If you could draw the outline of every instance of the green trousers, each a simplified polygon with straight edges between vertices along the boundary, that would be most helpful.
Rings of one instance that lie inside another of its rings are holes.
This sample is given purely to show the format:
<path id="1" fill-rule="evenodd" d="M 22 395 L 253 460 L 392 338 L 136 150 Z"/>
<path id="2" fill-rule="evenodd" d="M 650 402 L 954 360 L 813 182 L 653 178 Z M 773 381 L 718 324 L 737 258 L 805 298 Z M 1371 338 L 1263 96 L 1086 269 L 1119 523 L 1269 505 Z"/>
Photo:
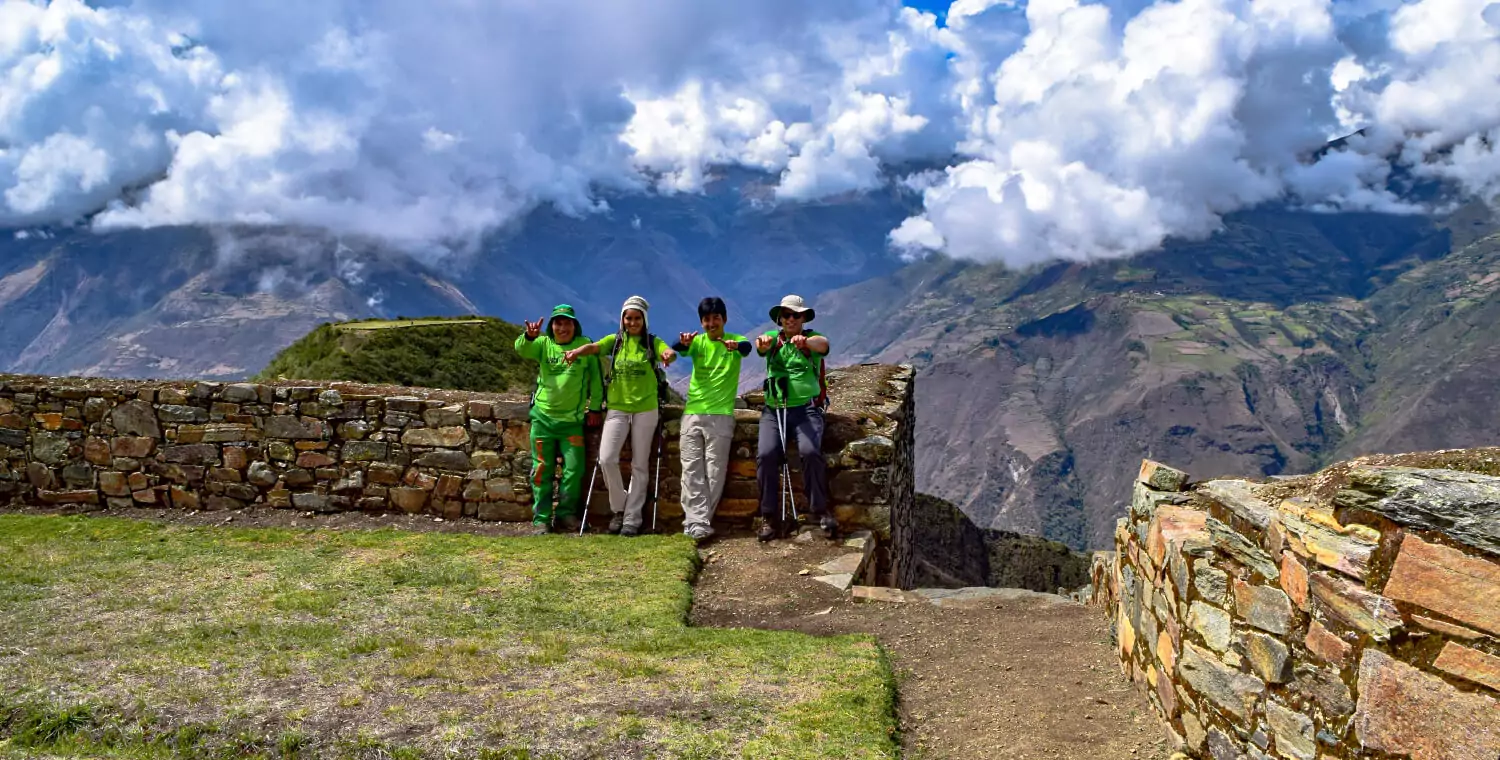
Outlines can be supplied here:
<path id="1" fill-rule="evenodd" d="M 532 484 L 533 496 L 533 524 L 549 524 L 553 516 L 553 503 L 555 460 L 560 449 L 563 459 L 562 490 L 556 509 L 557 517 L 569 517 L 577 514 L 581 505 L 583 481 L 586 455 L 583 423 L 556 420 L 534 411 L 531 416 L 530 439 L 533 462 Z"/>

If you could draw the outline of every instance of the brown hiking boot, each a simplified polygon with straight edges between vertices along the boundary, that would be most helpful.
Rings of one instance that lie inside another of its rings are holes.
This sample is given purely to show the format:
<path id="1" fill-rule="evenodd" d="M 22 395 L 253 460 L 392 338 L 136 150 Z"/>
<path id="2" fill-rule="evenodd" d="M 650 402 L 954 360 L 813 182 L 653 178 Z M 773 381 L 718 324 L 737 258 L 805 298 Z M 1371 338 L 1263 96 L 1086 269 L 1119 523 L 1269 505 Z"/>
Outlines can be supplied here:
<path id="1" fill-rule="evenodd" d="M 764 520 L 756 536 L 760 542 L 768 542 L 782 536 L 778 526 L 770 520 Z"/>

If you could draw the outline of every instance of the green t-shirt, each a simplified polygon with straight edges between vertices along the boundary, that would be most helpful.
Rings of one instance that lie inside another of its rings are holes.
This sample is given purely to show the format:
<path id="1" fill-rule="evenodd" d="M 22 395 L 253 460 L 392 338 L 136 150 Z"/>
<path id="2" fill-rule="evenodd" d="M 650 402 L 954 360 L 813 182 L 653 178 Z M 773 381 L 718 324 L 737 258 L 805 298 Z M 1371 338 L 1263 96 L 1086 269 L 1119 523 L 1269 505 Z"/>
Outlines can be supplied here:
<path id="1" fill-rule="evenodd" d="M 595 342 L 599 349 L 598 357 L 602 369 L 610 378 L 607 390 L 607 404 L 609 409 L 633 414 L 652 410 L 658 408 L 657 378 L 653 365 L 653 357 L 646 352 L 640 341 L 633 339 L 626 340 L 613 358 L 613 367 L 611 371 L 611 354 L 618 338 L 617 334 L 611 334 Z M 654 344 L 656 357 L 668 347 L 660 338 L 656 338 Z"/>
<path id="2" fill-rule="evenodd" d="M 597 411 L 602 403 L 602 384 L 597 356 L 583 356 L 570 365 L 562 359 L 566 351 L 586 345 L 590 342 L 587 337 L 579 336 L 566 345 L 560 345 L 546 334 L 528 342 L 524 333 L 515 340 L 515 349 L 520 356 L 537 361 L 539 365 L 537 389 L 534 401 L 535 410 L 554 420 L 573 422 L 582 421 L 586 411 Z"/>
<path id="3" fill-rule="evenodd" d="M 787 377 L 785 399 L 776 394 L 767 394 L 767 405 L 773 407 L 796 407 L 806 405 L 821 393 L 819 375 L 825 356 L 814 352 L 805 355 L 790 343 L 785 343 L 767 353 L 768 377 L 774 380 Z M 811 330 L 804 330 L 803 334 L 810 338 L 820 334 Z M 770 331 L 764 334 L 773 338 L 778 335 L 778 331 Z"/>
<path id="4" fill-rule="evenodd" d="M 694 362 L 684 414 L 707 415 L 733 415 L 737 398 L 742 356 L 739 352 L 728 348 L 724 344 L 725 339 L 739 342 L 747 340 L 743 336 L 726 332 L 719 340 L 712 339 L 704 332 L 696 336 L 688 349 L 687 354 Z"/>

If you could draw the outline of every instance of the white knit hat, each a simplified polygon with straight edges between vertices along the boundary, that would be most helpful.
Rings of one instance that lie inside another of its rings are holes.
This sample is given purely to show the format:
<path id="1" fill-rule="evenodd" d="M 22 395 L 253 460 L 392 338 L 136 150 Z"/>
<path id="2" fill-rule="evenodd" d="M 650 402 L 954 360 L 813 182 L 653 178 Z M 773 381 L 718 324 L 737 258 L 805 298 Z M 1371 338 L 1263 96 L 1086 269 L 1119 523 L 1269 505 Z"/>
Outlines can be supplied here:
<path id="1" fill-rule="evenodd" d="M 633 295 L 625 300 L 621 308 L 620 314 L 621 322 L 623 322 L 624 313 L 628 310 L 633 309 L 639 310 L 642 314 L 643 322 L 643 332 L 648 333 L 650 332 L 648 315 L 650 306 L 646 299 L 637 295 Z"/>

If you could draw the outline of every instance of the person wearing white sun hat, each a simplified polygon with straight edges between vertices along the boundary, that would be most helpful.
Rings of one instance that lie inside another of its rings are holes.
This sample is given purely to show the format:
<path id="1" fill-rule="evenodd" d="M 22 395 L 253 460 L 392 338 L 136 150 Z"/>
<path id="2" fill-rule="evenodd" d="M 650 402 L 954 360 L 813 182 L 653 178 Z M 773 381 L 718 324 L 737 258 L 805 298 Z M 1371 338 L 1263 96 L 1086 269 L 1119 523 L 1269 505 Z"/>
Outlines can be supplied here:
<path id="1" fill-rule="evenodd" d="M 760 498 L 759 510 L 764 522 L 757 536 L 762 542 L 786 536 L 797 527 L 795 502 L 788 516 L 778 502 L 790 497 L 790 477 L 786 477 L 787 494 L 782 495 L 783 481 L 780 470 L 786 461 L 786 438 L 795 433 L 809 509 L 825 538 L 835 538 L 839 527 L 830 510 L 828 480 L 822 446 L 826 394 L 824 390 L 824 363 L 831 347 L 827 338 L 805 326 L 815 319 L 815 311 L 798 295 L 787 295 L 769 314 L 779 329 L 760 335 L 755 342 L 756 352 L 767 360 L 765 407 L 761 415 L 757 459 L 757 480 Z"/>

